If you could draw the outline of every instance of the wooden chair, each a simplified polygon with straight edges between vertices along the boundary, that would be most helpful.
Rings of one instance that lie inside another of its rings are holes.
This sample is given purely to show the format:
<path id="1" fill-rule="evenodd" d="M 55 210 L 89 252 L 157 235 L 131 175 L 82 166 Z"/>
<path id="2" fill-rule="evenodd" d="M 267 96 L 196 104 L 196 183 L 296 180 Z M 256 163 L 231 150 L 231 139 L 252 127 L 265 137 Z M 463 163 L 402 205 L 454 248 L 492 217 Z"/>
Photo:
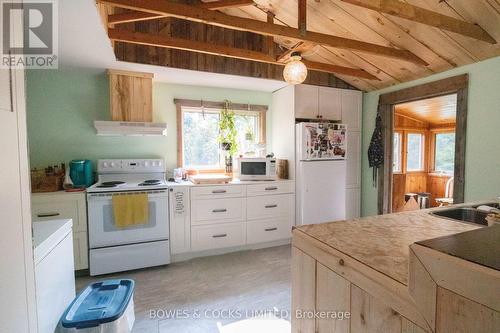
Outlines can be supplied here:
<path id="1" fill-rule="evenodd" d="M 454 182 L 454 177 L 451 177 L 447 182 L 445 188 L 445 197 L 443 198 L 436 198 L 435 200 L 439 205 L 439 207 L 451 205 L 453 204 L 453 200 Z"/>

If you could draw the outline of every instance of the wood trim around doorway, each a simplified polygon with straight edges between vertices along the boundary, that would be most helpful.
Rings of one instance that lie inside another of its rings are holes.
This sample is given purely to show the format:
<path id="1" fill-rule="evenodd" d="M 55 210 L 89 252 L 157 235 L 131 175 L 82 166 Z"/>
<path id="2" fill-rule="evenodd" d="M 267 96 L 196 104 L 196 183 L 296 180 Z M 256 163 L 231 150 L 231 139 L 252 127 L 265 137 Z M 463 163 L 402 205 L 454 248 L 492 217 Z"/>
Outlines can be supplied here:
<path id="1" fill-rule="evenodd" d="M 386 214 L 392 212 L 392 185 L 393 137 L 392 133 L 394 129 L 394 106 L 398 104 L 435 97 L 453 94 L 457 94 L 456 130 L 455 149 L 454 190 L 454 203 L 464 203 L 465 175 L 465 159 L 467 116 L 468 102 L 468 74 L 461 75 L 432 82 L 380 95 L 379 100 L 378 109 L 382 118 L 382 133 L 384 145 L 384 163 L 380 170 L 378 178 L 378 214 Z"/>

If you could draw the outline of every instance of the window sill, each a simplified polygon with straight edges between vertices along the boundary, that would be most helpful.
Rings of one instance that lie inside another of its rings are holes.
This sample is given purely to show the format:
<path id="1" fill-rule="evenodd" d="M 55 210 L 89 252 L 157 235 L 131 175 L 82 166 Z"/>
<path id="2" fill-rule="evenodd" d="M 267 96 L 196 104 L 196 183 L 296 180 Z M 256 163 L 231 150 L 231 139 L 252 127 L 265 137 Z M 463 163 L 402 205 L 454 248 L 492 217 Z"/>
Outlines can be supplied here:
<path id="1" fill-rule="evenodd" d="M 435 177 L 450 178 L 454 176 L 453 174 L 449 174 L 438 172 L 430 172 L 429 175 Z"/>

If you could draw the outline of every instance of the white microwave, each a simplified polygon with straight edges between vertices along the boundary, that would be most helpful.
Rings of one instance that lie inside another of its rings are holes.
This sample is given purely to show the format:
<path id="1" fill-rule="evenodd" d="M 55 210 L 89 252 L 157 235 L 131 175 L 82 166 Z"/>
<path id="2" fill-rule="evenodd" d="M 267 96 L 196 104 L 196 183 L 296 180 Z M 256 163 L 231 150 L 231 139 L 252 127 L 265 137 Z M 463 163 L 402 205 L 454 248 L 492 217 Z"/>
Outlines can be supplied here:
<path id="1" fill-rule="evenodd" d="M 276 158 L 240 158 L 238 162 L 240 176 L 239 174 L 239 180 L 273 180 L 277 179 L 276 172 Z"/>

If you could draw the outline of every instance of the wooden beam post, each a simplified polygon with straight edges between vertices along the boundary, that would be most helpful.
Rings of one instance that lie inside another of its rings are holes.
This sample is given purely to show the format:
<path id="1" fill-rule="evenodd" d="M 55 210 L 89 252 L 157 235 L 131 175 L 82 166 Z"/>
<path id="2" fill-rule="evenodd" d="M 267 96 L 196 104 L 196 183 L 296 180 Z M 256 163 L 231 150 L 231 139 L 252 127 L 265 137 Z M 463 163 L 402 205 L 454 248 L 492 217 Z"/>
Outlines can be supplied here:
<path id="1" fill-rule="evenodd" d="M 272 36 L 266 36 L 265 46 L 265 50 L 270 56 L 274 56 L 274 47 L 275 49 L 274 37 Z M 269 11 L 267 11 L 267 22 L 273 24 L 274 24 L 274 21 L 275 15 L 273 12 Z"/>
<path id="2" fill-rule="evenodd" d="M 498 43 L 491 35 L 478 25 L 467 22 L 419 7 L 397 0 L 341 0 L 341 1 L 380 12 L 417 22 L 441 29 L 453 32 L 476 39 L 485 41 L 492 44 Z"/>
<path id="3" fill-rule="evenodd" d="M 155 35 L 111 28 L 108 32 L 109 38 L 115 41 L 151 46 L 168 48 L 184 50 L 221 56 L 260 62 L 273 64 L 284 65 L 268 54 L 261 52 L 219 45 L 215 45 L 211 43 L 176 38 L 165 36 Z M 340 74 L 358 77 L 370 80 L 380 80 L 364 70 L 314 62 L 304 61 L 307 67 L 311 69 L 324 72 Z"/>
<path id="4" fill-rule="evenodd" d="M 307 31 L 307 0 L 298 0 L 298 27 L 301 36 L 305 36 Z"/>
<path id="5" fill-rule="evenodd" d="M 281 25 L 264 22 L 252 19 L 232 16 L 220 12 L 203 9 L 193 6 L 163 1 L 129 0 L 97 0 L 103 3 L 123 8 L 170 16 L 188 20 L 242 31 L 246 31 L 269 36 L 278 36 L 301 40 L 315 43 L 341 49 L 345 49 L 394 58 L 415 63 L 421 65 L 428 66 L 426 62 L 414 54 L 407 50 L 398 49 L 346 38 L 331 35 L 308 31 L 305 37 L 301 35 L 298 29 Z"/>

